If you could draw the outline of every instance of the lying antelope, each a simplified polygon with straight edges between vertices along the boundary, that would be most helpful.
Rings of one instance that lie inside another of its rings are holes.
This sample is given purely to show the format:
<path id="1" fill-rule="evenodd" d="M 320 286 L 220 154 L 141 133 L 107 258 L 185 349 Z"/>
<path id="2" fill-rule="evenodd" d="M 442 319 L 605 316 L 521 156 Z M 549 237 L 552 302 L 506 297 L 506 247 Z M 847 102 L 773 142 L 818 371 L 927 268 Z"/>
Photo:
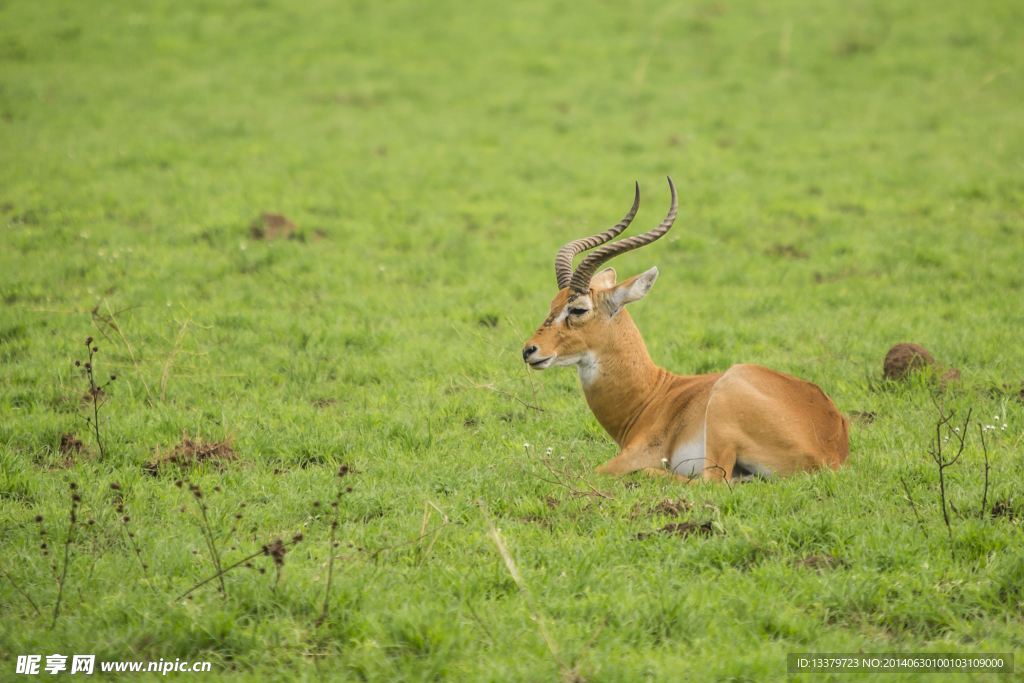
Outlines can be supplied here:
<path id="1" fill-rule="evenodd" d="M 639 470 L 686 480 L 729 481 L 751 476 L 767 478 L 827 467 L 836 469 L 847 460 L 849 423 L 817 385 L 756 365 L 734 365 L 723 373 L 679 377 L 655 365 L 625 306 L 646 296 L 658 277 L 657 267 L 617 284 L 614 268 L 595 273 L 600 266 L 615 256 L 652 243 L 669 231 L 677 213 L 677 191 L 669 178 L 671 209 L 665 219 L 655 230 L 606 245 L 587 255 L 574 271 L 571 264 L 576 255 L 610 241 L 628 227 L 640 205 L 639 185 L 632 208 L 620 223 L 599 235 L 570 242 L 557 253 L 555 267 L 559 291 L 552 302 L 549 315 L 521 352 L 524 360 L 533 369 L 575 365 L 588 403 L 596 418 L 622 449 L 616 456 L 596 470 L 615 477 Z"/>

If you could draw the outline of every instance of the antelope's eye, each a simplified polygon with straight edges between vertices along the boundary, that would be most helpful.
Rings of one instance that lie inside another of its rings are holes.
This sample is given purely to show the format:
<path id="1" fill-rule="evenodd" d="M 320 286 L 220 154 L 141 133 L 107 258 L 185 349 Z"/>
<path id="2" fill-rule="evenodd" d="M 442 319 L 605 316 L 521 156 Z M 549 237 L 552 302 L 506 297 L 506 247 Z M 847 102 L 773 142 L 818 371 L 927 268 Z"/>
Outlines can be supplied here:
<path id="1" fill-rule="evenodd" d="M 588 309 L 582 308 L 571 308 L 569 311 L 569 315 L 580 316 L 588 312 Z"/>

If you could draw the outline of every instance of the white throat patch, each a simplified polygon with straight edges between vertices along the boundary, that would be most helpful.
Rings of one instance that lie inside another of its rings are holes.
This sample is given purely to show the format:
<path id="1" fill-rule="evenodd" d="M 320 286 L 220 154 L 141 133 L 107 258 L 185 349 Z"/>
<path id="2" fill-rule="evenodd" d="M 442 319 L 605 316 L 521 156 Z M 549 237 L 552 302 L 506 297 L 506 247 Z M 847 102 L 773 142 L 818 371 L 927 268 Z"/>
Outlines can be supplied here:
<path id="1" fill-rule="evenodd" d="M 599 375 L 599 364 L 596 357 L 590 353 L 584 353 L 581 357 L 577 364 L 578 374 L 582 385 L 585 389 L 590 386 L 595 382 Z"/>

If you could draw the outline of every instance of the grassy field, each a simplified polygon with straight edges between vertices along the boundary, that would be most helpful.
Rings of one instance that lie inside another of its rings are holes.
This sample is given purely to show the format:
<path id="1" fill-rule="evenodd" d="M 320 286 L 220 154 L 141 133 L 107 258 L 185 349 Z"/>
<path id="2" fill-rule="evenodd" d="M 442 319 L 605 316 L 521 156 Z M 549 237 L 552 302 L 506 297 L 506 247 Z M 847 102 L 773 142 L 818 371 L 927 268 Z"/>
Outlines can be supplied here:
<path id="1" fill-rule="evenodd" d="M 0 561 L 0 679 L 13 678 L 18 654 L 95 654 L 98 660 L 210 660 L 213 680 L 824 680 L 823 674 L 786 674 L 787 652 L 1013 652 L 1024 668 L 1024 344 L 1024 5 L 994 1 L 618 3 L 326 3 L 163 1 L 114 3 L 3 0 L 0 5 Z M 850 465 L 839 472 L 735 487 L 680 487 L 646 479 L 602 480 L 588 473 L 618 451 L 588 410 L 572 370 L 528 374 L 518 354 L 555 295 L 553 255 L 564 242 L 606 229 L 628 209 L 636 179 L 645 198 L 633 231 L 654 227 L 668 208 L 667 173 L 680 188 L 680 218 L 666 239 L 614 262 L 622 278 L 657 264 L 662 274 L 650 295 L 630 309 L 656 363 L 682 375 L 724 370 L 735 362 L 759 363 L 818 383 L 853 421 Z M 964 375 L 939 400 L 973 419 L 962 459 L 945 471 L 951 528 L 943 523 L 938 469 L 927 454 L 937 419 L 929 377 L 896 385 L 880 376 L 886 349 L 901 341 L 917 342 Z M 279 568 L 265 556 L 190 595 L 177 597 L 215 572 L 211 536 L 227 564 L 300 532 Z M 178 450 L 184 439 L 230 443 L 237 460 L 146 467 Z M 99 407 L 103 456 L 89 422 L 86 336 L 95 336 L 97 375 L 116 374 Z M 556 462 L 587 478 L 607 497 L 581 496 L 544 478 L 547 448 Z M 201 487 L 211 523 L 204 528 L 181 476 Z M 522 577 L 519 589 L 488 532 L 493 523 Z M 681 521 L 707 526 L 708 535 L 650 533 Z M 984 425 L 991 471 L 984 518 L 985 463 L 976 424 Z M 263 225 L 262 213 L 285 215 L 295 229 Z M 330 506 L 341 490 L 334 562 Z M 859 676 L 873 680 L 936 680 L 908 673 Z M 962 676 L 964 680 L 1021 680 L 1021 673 Z M 73 494 L 78 521 L 67 541 Z"/>

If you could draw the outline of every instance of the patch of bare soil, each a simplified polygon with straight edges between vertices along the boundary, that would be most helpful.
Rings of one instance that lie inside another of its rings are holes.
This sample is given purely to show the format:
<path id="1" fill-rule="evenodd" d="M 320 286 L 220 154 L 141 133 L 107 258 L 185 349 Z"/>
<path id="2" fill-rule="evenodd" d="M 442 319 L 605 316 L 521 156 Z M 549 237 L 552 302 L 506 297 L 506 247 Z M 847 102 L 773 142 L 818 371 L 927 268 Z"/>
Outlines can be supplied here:
<path id="1" fill-rule="evenodd" d="M 548 509 L 555 509 L 560 503 L 560 501 L 554 497 L 548 496 L 545 502 Z"/>
<path id="2" fill-rule="evenodd" d="M 254 221 L 250 227 L 250 234 L 253 239 L 260 240 L 268 240 L 283 236 L 289 239 L 295 232 L 298 227 L 284 216 L 279 214 L 273 214 L 265 213 L 256 221 Z"/>
<path id="3" fill-rule="evenodd" d="M 314 407 L 319 408 L 325 408 L 329 406 L 337 404 L 337 399 L 333 398 L 320 398 L 316 399 L 311 399 L 310 402 Z"/>
<path id="4" fill-rule="evenodd" d="M 67 468 L 72 467 L 75 463 L 77 456 L 85 451 L 85 444 L 72 432 L 61 434 L 61 440 L 58 446 L 58 450 L 59 460 L 54 464 L 58 467 L 63 468 Z"/>
<path id="5" fill-rule="evenodd" d="M 989 512 L 990 516 L 998 518 L 999 517 L 1005 518 L 1009 521 L 1013 522 L 1016 518 L 1016 512 L 1014 508 L 1012 500 L 1007 499 L 994 503 Z"/>
<path id="6" fill-rule="evenodd" d="M 795 245 L 789 244 L 777 244 L 772 247 L 764 251 L 765 255 L 771 255 L 780 256 L 797 259 L 807 259 L 809 255 L 807 252 L 799 250 Z"/>
<path id="7" fill-rule="evenodd" d="M 827 553 L 820 555 L 813 555 L 805 557 L 795 561 L 794 565 L 798 567 L 805 567 L 819 571 L 825 569 L 829 569 L 841 563 L 838 559 Z"/>
<path id="8" fill-rule="evenodd" d="M 705 536 L 711 536 L 714 532 L 713 523 L 709 520 L 701 523 L 681 522 L 683 523 L 672 523 L 668 524 L 663 527 L 648 533 L 642 532 L 635 535 L 638 540 L 644 540 L 658 534 L 665 534 L 686 537 L 694 535 Z"/>
<path id="9" fill-rule="evenodd" d="M 633 505 L 632 518 L 640 517 L 660 515 L 676 517 L 681 516 L 691 510 L 693 505 L 681 497 L 677 502 L 670 499 L 664 499 L 652 508 L 646 508 L 640 504 Z"/>
<path id="10" fill-rule="evenodd" d="M 546 519 L 537 515 L 528 515 L 521 518 L 521 521 L 528 523 L 534 523 L 540 526 L 545 529 L 549 529 L 550 527 L 549 520 Z"/>
<path id="11" fill-rule="evenodd" d="M 194 439 L 183 433 L 182 443 L 177 446 L 169 453 L 161 456 L 159 452 L 156 459 L 146 464 L 143 469 L 152 474 L 157 473 L 161 467 L 172 464 L 184 467 L 188 467 L 213 461 L 220 462 L 238 461 L 238 457 L 232 447 L 232 438 L 223 441 L 203 443 L 199 438 Z"/>

